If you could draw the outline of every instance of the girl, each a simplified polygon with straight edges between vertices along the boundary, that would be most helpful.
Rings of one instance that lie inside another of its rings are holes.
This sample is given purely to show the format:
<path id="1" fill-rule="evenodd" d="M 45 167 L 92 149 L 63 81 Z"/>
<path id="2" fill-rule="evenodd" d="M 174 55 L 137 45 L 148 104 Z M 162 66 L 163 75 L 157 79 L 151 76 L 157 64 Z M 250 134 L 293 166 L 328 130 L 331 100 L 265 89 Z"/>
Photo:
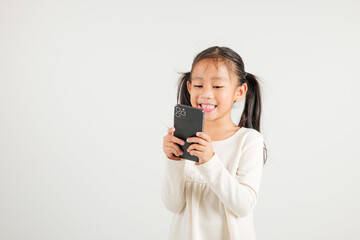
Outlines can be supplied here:
<path id="1" fill-rule="evenodd" d="M 260 129 L 261 105 L 261 97 L 258 79 L 252 74 L 245 72 L 243 62 L 240 56 L 230 48 L 214 46 L 203 51 L 196 56 L 193 62 L 191 71 L 184 74 L 180 77 L 177 95 L 178 103 L 205 110 L 204 125 L 204 132 L 197 132 L 197 137 L 191 137 L 187 139 L 179 139 L 173 135 L 174 127 L 168 129 L 167 134 L 163 139 L 163 150 L 166 156 L 166 166 L 161 195 L 165 207 L 174 214 L 169 235 L 169 239 L 187 240 L 191 239 L 222 240 L 228 239 L 239 240 L 252 240 L 256 239 L 253 223 L 253 211 L 258 199 L 261 176 L 267 150 Z M 233 123 L 231 117 L 231 110 L 234 102 L 239 102 L 245 97 L 245 106 L 238 126 Z M 198 163 L 175 157 L 182 154 L 178 144 L 184 144 L 184 140 L 192 143 L 186 150 L 200 159 Z"/>

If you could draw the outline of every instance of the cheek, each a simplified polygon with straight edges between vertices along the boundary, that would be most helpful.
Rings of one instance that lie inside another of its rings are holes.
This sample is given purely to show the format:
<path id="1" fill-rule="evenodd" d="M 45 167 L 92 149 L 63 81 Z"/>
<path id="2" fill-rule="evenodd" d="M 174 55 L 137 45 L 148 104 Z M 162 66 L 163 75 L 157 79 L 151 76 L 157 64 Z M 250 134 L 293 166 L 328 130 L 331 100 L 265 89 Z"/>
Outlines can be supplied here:
<path id="1" fill-rule="evenodd" d="M 230 97 L 229 93 L 225 92 L 221 92 L 223 93 L 220 93 L 217 95 L 217 99 L 222 102 L 227 101 Z"/>
<path id="2" fill-rule="evenodd" d="M 195 95 L 193 94 L 191 95 L 190 96 L 190 101 L 193 107 L 196 107 L 197 105 L 197 99 Z"/>
<path id="3" fill-rule="evenodd" d="M 218 106 L 221 108 L 228 107 L 228 106 L 232 107 L 233 102 L 231 93 L 227 93 L 223 92 L 225 93 L 220 94 L 217 96 Z"/>

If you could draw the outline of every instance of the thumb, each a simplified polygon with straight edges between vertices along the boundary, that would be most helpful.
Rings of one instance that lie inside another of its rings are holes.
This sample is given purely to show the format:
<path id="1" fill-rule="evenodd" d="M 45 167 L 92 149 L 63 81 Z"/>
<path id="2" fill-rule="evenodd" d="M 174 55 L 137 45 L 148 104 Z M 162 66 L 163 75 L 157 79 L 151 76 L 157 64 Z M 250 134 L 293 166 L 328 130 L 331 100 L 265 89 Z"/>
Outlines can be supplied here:
<path id="1" fill-rule="evenodd" d="M 169 135 L 173 135 L 173 134 L 175 130 L 175 128 L 173 127 L 168 129 L 168 133 Z"/>

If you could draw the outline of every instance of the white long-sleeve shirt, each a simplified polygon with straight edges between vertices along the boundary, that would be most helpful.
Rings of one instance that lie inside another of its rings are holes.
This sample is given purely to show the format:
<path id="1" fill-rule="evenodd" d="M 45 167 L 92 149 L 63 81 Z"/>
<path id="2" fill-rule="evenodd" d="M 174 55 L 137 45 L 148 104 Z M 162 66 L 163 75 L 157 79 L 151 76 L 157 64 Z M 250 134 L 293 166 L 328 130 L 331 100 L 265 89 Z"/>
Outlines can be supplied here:
<path id="1" fill-rule="evenodd" d="M 261 177 L 263 166 L 263 135 L 254 129 L 242 127 L 234 134 L 225 140 L 212 141 L 214 156 L 206 163 L 196 166 L 194 161 L 186 160 L 173 160 L 166 158 L 166 165 L 162 188 L 161 198 L 166 208 L 174 213 L 169 234 L 169 239 L 174 240 L 256 240 L 253 222 L 253 210 L 258 200 Z"/>

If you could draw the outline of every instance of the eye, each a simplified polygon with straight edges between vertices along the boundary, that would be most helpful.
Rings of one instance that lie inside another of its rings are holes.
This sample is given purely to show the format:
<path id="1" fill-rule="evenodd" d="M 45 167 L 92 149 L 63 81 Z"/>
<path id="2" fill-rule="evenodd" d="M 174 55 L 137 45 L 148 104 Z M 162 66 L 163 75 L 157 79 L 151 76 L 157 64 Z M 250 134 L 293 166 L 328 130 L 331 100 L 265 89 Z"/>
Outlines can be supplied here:
<path id="1" fill-rule="evenodd" d="M 223 86 L 214 86 L 214 88 L 223 88 Z M 201 85 L 194 85 L 194 87 L 199 87 L 199 88 L 203 86 Z"/>

